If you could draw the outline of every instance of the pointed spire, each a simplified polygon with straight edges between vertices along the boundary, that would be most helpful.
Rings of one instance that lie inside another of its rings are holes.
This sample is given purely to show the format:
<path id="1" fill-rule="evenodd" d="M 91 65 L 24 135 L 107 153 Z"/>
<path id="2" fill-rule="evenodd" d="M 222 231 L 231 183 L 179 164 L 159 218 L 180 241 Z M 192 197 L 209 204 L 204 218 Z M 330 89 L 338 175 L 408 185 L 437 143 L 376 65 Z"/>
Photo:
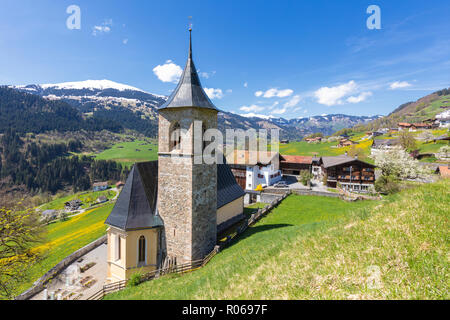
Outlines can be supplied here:
<path id="1" fill-rule="evenodd" d="M 189 34 L 190 38 L 189 43 L 189 59 L 192 60 L 192 27 L 190 27 L 189 30 Z"/>
<path id="2" fill-rule="evenodd" d="M 194 107 L 218 110 L 211 101 L 203 89 L 192 58 L 192 29 L 190 26 L 189 31 L 189 52 L 187 62 L 184 70 L 180 78 L 178 85 L 165 104 L 162 105 L 159 109 L 182 107 Z"/>

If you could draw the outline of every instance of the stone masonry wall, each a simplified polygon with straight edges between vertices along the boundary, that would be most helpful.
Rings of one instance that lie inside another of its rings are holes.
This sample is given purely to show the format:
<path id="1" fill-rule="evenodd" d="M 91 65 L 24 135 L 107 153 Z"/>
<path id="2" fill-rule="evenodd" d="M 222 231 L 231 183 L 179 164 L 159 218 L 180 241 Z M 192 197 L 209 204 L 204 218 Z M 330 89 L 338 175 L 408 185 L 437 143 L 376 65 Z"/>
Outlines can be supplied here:
<path id="1" fill-rule="evenodd" d="M 206 129 L 217 128 L 217 111 L 195 108 L 161 109 L 159 117 L 159 147 L 158 210 L 161 217 L 164 222 L 163 242 L 165 246 L 164 250 L 168 257 L 176 257 L 179 264 L 202 258 L 214 248 L 216 241 L 217 165 L 194 164 L 194 145 L 193 124 L 194 120 L 203 121 Z M 181 151 L 170 151 L 170 130 L 175 121 L 179 123 L 182 129 L 186 130 L 187 134 L 181 138 Z"/>

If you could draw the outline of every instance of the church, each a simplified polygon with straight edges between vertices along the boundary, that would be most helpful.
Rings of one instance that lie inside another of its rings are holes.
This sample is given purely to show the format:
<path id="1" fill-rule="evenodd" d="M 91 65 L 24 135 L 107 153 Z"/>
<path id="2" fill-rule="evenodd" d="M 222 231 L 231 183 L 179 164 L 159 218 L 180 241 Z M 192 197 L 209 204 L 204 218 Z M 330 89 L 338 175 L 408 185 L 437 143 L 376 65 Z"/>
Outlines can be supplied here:
<path id="1" fill-rule="evenodd" d="M 237 183 L 228 164 L 207 164 L 194 161 L 194 144 L 199 143 L 204 146 L 202 138 L 194 136 L 194 121 L 201 121 L 203 131 L 213 128 L 217 129 L 217 116 L 219 111 L 209 99 L 202 87 L 192 57 L 192 37 L 190 28 L 188 60 L 177 87 L 165 103 L 159 108 L 158 161 L 135 163 L 112 211 L 105 222 L 107 226 L 107 282 L 114 282 L 127 279 L 136 272 L 145 273 L 170 265 L 182 264 L 203 258 L 212 251 L 217 241 L 217 233 L 223 230 L 244 218 L 244 191 Z"/>

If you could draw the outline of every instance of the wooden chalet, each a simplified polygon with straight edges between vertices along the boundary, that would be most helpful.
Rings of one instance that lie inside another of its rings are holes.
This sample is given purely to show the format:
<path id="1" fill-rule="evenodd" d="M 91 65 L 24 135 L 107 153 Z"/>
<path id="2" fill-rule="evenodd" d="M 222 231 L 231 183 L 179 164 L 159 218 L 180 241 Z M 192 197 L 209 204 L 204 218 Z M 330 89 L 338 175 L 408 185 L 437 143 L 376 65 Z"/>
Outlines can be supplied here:
<path id="1" fill-rule="evenodd" d="M 320 163 L 322 170 L 322 175 L 326 177 L 327 187 L 336 188 L 339 183 L 343 189 L 358 192 L 368 192 L 370 186 L 374 184 L 375 180 L 375 170 L 376 166 L 352 157 L 343 155 L 341 156 L 320 157 Z"/>
<path id="2" fill-rule="evenodd" d="M 281 164 L 280 162 L 281 170 L 283 175 L 300 175 L 300 172 L 304 170 L 311 172 L 312 168 L 313 157 L 309 156 L 282 155 L 281 158 Z"/>

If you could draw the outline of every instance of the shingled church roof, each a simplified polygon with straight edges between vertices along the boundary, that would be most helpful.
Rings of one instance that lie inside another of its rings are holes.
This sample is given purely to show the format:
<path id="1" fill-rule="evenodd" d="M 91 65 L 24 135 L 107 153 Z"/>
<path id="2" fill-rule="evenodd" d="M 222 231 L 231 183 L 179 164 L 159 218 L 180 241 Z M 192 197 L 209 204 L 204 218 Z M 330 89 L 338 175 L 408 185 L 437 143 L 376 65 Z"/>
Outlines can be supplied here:
<path id="1" fill-rule="evenodd" d="M 157 210 L 158 166 L 158 161 L 151 161 L 153 162 L 138 163 L 134 165 L 111 213 L 104 223 L 124 230 L 143 229 L 159 227 L 163 226 L 163 222 L 159 216 Z M 220 208 L 233 201 L 245 195 L 245 193 L 237 183 L 232 172 L 227 163 L 217 165 L 217 208 Z"/>
<path id="2" fill-rule="evenodd" d="M 157 188 L 158 164 L 156 160 L 151 162 L 139 163 L 134 165 L 119 196 L 111 213 L 105 221 L 106 224 L 125 230 L 140 229 L 157 227 L 164 225 L 161 219 L 157 214 Z"/>
<path id="3" fill-rule="evenodd" d="M 182 107 L 194 107 L 218 110 L 211 101 L 203 89 L 192 58 L 192 45 L 191 28 L 190 31 L 190 39 L 189 54 L 187 62 L 177 87 L 165 103 L 159 109 L 175 108 Z"/>

